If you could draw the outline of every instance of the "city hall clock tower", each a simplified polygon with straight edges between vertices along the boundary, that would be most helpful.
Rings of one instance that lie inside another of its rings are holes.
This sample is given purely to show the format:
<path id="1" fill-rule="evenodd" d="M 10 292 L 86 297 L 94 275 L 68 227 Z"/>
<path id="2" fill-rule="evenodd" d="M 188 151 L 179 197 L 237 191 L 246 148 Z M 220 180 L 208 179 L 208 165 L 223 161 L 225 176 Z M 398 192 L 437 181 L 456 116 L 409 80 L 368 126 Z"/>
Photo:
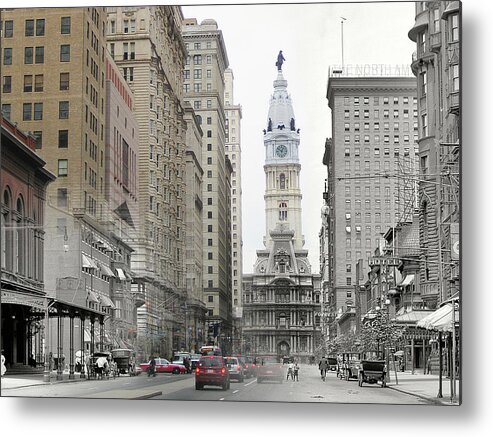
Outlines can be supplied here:
<path id="1" fill-rule="evenodd" d="M 301 203 L 302 195 L 300 189 L 300 174 L 299 151 L 300 135 L 296 123 L 291 98 L 287 90 L 287 81 L 283 78 L 282 67 L 282 62 L 278 63 L 277 79 L 273 81 L 274 91 L 271 97 L 268 114 L 267 127 L 264 131 L 265 163 L 264 168 L 266 177 L 265 202 L 266 224 L 266 234 L 263 242 L 268 250 L 272 247 L 271 232 L 277 229 L 294 231 L 293 244 L 295 250 L 301 250 L 304 244 L 304 238 L 302 234 L 301 219 Z"/>

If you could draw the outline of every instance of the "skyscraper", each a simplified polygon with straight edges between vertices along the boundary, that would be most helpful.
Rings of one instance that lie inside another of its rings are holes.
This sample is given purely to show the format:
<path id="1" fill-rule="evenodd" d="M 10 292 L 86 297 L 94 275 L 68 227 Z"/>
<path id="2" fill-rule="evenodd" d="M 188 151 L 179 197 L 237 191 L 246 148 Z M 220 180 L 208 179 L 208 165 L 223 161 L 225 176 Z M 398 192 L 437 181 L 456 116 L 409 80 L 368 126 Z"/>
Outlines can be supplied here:
<path id="1" fill-rule="evenodd" d="M 241 294 L 242 290 L 243 254 L 242 223 L 242 195 L 241 158 L 242 154 L 241 143 L 241 128 L 242 108 L 240 104 L 235 104 L 234 95 L 234 77 L 232 69 L 228 68 L 225 72 L 225 97 L 226 131 L 226 153 L 231 163 L 233 170 L 231 177 L 231 231 L 232 243 L 231 247 L 232 253 L 232 308 L 236 331 L 233 337 L 238 349 L 241 336 L 242 306 Z"/>
<path id="2" fill-rule="evenodd" d="M 203 132 L 202 149 L 202 166 L 204 171 L 203 188 L 203 247 L 204 251 L 203 272 L 203 285 L 205 302 L 208 310 L 209 341 L 221 342 L 226 351 L 230 345 L 232 316 L 231 293 L 231 174 L 233 170 L 225 151 L 226 135 L 226 119 L 224 109 L 224 75 L 229 62 L 222 32 L 215 21 L 211 19 L 203 20 L 199 25 L 196 19 L 190 18 L 183 21 L 182 33 L 188 53 L 184 69 L 184 101 L 190 103 L 194 110 Z"/>
<path id="3" fill-rule="evenodd" d="M 139 345 L 147 356 L 152 352 L 170 355 L 173 351 L 186 347 L 185 319 L 182 307 L 186 299 L 185 286 L 185 177 L 186 127 L 182 102 L 182 74 L 186 53 L 181 33 L 182 11 L 176 6 L 136 7 L 107 7 L 107 48 L 134 94 L 134 110 L 138 125 L 138 141 L 139 211 L 140 233 L 130 242 L 135 250 L 132 256 L 132 269 L 135 275 L 132 285 L 134 293 L 145 294 L 145 304 L 138 308 L 138 327 Z"/>
<path id="4" fill-rule="evenodd" d="M 414 78 L 402 77 L 339 77 L 334 75 L 329 78 L 327 93 L 328 103 L 332 113 L 332 140 L 326 141 L 324 161 L 328 168 L 326 200 L 328 208 L 328 219 L 326 231 L 328 235 L 327 257 L 329 277 L 324 302 L 330 315 L 329 332 L 331 337 L 355 329 L 356 303 L 355 299 L 356 265 L 368 266 L 368 260 L 382 243 L 381 237 L 390 228 L 403 221 L 411 221 L 415 206 L 417 182 L 417 108 L 416 85 Z"/>
<path id="5" fill-rule="evenodd" d="M 319 275 L 312 275 L 307 250 L 303 249 L 304 241 L 302 233 L 300 176 L 301 166 L 299 159 L 300 134 L 296 124 L 291 98 L 287 90 L 287 83 L 282 72 L 281 64 L 278 69 L 270 102 L 264 137 L 265 159 L 264 169 L 266 178 L 265 201 L 266 233 L 264 239 L 265 249 L 258 250 L 253 274 L 243 276 L 244 319 L 243 332 L 245 340 L 245 353 L 262 354 L 280 357 L 288 355 L 293 355 L 303 362 L 308 362 L 312 356 L 318 343 L 320 320 L 319 313 L 320 284 Z"/>

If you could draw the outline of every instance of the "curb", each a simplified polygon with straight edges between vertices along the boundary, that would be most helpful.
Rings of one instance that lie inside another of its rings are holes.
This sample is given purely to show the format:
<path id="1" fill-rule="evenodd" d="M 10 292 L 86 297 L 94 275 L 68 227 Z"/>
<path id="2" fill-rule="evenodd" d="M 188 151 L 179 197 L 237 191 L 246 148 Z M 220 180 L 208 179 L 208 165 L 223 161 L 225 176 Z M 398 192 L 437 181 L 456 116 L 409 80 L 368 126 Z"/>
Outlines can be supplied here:
<path id="1" fill-rule="evenodd" d="M 130 400 L 143 400 L 152 398 L 158 396 L 162 395 L 162 391 L 158 391 L 154 392 L 146 394 L 131 398 Z"/>
<path id="2" fill-rule="evenodd" d="M 407 391 L 393 386 L 388 386 L 387 384 L 387 387 L 393 390 L 420 398 L 424 400 L 429 401 L 436 405 L 443 406 L 459 406 L 459 404 L 452 404 L 444 401 L 439 398 L 422 395 L 411 391 Z"/>

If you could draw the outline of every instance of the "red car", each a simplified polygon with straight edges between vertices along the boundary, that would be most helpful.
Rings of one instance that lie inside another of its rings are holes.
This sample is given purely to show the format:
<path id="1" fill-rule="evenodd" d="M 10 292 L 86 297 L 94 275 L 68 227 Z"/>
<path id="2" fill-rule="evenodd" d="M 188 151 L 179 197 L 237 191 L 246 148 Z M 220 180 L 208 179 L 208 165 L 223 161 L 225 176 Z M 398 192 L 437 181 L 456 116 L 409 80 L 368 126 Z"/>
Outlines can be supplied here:
<path id="1" fill-rule="evenodd" d="M 195 370 L 195 386 L 196 390 L 202 390 L 205 385 L 221 386 L 223 390 L 228 390 L 230 387 L 230 374 L 223 357 L 217 356 L 202 356 L 199 361 L 198 365 Z"/>
<path id="2" fill-rule="evenodd" d="M 186 367 L 180 364 L 175 364 L 171 363 L 167 360 L 162 358 L 155 358 L 156 365 L 155 367 L 156 373 L 166 373 L 181 374 L 186 373 Z M 143 372 L 147 372 L 148 367 L 149 369 L 150 362 L 145 363 L 141 363 L 140 366 Z"/>

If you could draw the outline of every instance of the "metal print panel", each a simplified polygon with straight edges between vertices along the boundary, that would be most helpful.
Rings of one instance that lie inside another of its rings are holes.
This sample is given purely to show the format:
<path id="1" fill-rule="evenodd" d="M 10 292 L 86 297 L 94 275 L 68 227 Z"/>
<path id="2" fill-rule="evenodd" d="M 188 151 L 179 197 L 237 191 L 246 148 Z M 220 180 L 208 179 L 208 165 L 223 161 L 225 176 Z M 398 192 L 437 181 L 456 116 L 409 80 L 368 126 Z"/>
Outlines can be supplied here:
<path id="1" fill-rule="evenodd" d="M 461 3 L 457 1 L 425 2 L 147 6 L 112 6 L 19 8 L 1 9 L 1 396 L 28 397 L 426 405 L 458 406 L 461 402 L 461 190 Z"/>

